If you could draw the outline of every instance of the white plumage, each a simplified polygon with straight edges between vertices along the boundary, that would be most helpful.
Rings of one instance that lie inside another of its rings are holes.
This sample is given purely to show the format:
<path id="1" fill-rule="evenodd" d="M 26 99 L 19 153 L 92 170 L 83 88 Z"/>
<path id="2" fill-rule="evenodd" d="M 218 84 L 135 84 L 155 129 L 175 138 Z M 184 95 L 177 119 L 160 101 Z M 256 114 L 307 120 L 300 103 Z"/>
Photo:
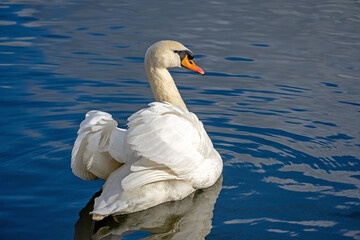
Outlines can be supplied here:
<path id="1" fill-rule="evenodd" d="M 95 201 L 93 213 L 93 218 L 98 220 L 111 214 L 124 214 L 139 211 L 155 206 L 164 202 L 183 199 L 197 189 L 209 187 L 214 184 L 221 174 L 222 168 L 222 159 L 215 149 L 202 124 L 194 114 L 189 112 L 179 95 L 168 94 L 167 89 L 172 93 L 178 89 L 170 89 L 172 79 L 166 68 L 171 66 L 158 64 L 152 67 L 150 60 L 168 53 L 167 59 L 173 57 L 178 59 L 178 65 L 182 65 L 181 55 L 173 51 L 189 50 L 179 43 L 171 41 L 163 41 L 154 45 L 148 50 L 145 62 L 148 75 L 155 97 L 159 96 L 168 102 L 153 102 L 146 108 L 135 113 L 128 118 L 128 130 L 117 128 L 117 123 L 110 114 L 99 111 L 91 111 L 86 114 L 85 120 L 81 123 L 72 153 L 71 167 L 75 175 L 85 180 L 93 180 L 99 178 L 106 180 L 102 193 Z M 160 86 L 159 79 L 167 84 L 166 88 Z M 166 62 L 176 62 L 175 58 Z M 154 91 L 154 81 L 156 86 Z"/>

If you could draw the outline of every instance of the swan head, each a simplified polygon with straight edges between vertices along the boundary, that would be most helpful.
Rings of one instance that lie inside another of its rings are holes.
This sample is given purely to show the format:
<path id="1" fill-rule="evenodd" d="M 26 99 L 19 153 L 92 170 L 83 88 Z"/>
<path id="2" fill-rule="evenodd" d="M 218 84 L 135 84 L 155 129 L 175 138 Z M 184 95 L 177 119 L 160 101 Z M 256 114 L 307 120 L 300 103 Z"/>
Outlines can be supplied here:
<path id="1" fill-rule="evenodd" d="M 186 68 L 190 70 L 204 75 L 204 71 L 193 62 L 194 54 L 187 48 L 182 44 L 178 42 L 169 40 L 164 40 L 156 43 L 151 46 L 147 51 L 145 57 L 145 66 L 152 68 L 163 68 L 182 67 Z"/>

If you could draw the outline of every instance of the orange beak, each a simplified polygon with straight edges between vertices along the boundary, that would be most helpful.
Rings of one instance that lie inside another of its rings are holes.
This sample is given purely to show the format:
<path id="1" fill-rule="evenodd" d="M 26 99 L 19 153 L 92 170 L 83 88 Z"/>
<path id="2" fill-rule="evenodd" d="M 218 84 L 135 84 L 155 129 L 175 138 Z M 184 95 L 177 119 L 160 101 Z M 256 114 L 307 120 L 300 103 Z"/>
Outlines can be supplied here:
<path id="1" fill-rule="evenodd" d="M 204 75 L 205 75 L 205 72 L 199 67 L 191 60 L 189 60 L 187 54 L 182 61 L 181 64 L 182 66 L 188 69 L 201 74 Z"/>

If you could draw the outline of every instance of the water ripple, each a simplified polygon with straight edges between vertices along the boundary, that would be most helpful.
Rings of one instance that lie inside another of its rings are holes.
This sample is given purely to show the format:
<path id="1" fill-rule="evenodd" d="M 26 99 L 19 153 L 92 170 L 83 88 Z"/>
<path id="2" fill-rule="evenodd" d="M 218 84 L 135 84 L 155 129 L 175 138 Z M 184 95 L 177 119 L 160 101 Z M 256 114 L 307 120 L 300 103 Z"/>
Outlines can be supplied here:
<path id="1" fill-rule="evenodd" d="M 275 239 L 280 238 L 323 239 L 359 239 L 360 185 L 360 135 L 357 129 L 359 114 L 359 59 L 356 54 L 359 48 L 359 5 L 355 2 L 326 1 L 297 3 L 289 1 L 263 1 L 256 4 L 248 0 L 231 3 L 209 2 L 208 4 L 172 1 L 165 4 L 152 1 L 129 2 L 113 1 L 34 1 L 21 2 L 11 1 L 1 4 L 0 39 L 1 121 L 0 136 L 3 147 L 0 151 L 2 162 L 0 173 L 2 195 L 0 201 L 4 210 L 0 215 L 2 237 L 6 239 L 22 238 L 18 232 L 31 239 L 68 239 L 73 237 L 73 224 L 78 220 L 78 213 L 93 194 L 101 188 L 102 181 L 87 183 L 73 177 L 69 164 L 72 147 L 78 126 L 87 111 L 97 109 L 109 112 L 119 123 L 119 127 L 126 127 L 126 119 L 134 112 L 144 107 L 153 100 L 143 67 L 144 55 L 148 46 L 161 39 L 172 39 L 181 41 L 195 53 L 196 63 L 206 71 L 205 77 L 185 70 L 171 71 L 188 108 L 199 117 L 224 160 L 224 186 L 213 211 L 207 212 L 207 226 L 214 226 L 206 238 L 213 239 Z M 125 238 L 134 240 L 145 233 L 141 231 Z M 35 226 L 34 221 L 44 223 Z"/>

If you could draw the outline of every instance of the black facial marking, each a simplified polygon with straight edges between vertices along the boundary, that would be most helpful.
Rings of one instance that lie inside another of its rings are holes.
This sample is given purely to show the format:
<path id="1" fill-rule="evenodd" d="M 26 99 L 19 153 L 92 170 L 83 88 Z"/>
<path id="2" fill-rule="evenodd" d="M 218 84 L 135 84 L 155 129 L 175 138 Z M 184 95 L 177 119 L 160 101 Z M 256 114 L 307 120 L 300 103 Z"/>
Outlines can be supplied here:
<path id="1" fill-rule="evenodd" d="M 190 51 L 188 50 L 184 51 L 187 53 L 188 57 L 188 59 L 192 60 L 194 58 L 194 54 Z"/>
<path id="2" fill-rule="evenodd" d="M 191 60 L 194 58 L 194 54 L 191 51 L 187 50 L 175 50 L 174 52 L 178 54 L 179 54 L 181 61 L 187 56 L 188 56 L 188 59 Z"/>

